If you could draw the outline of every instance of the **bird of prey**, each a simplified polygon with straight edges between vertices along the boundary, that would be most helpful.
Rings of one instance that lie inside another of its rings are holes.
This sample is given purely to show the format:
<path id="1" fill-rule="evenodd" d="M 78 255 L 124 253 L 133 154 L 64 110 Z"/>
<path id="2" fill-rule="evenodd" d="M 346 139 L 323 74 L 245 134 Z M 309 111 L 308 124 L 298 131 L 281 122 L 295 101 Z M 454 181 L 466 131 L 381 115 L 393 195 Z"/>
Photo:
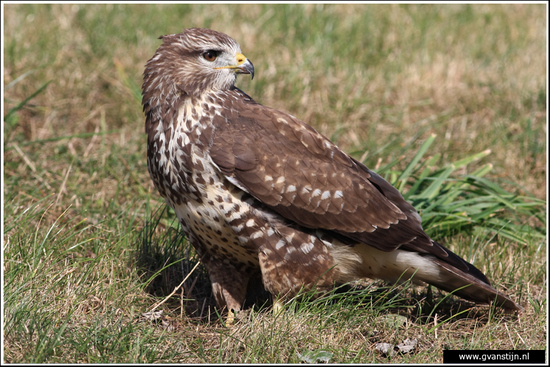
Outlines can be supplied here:
<path id="1" fill-rule="evenodd" d="M 217 306 L 236 313 L 243 307 L 248 281 L 260 271 L 263 285 L 275 297 L 289 297 L 304 289 L 328 290 L 333 286 L 366 277 L 394 281 L 412 278 L 417 284 L 427 283 L 477 303 L 494 303 L 510 310 L 520 310 L 520 306 L 493 287 L 481 271 L 432 239 L 423 230 L 419 213 L 387 181 L 347 154 L 308 124 L 289 114 L 261 105 L 235 86 L 237 73 L 254 76 L 254 65 L 242 54 L 239 44 L 229 36 L 210 29 L 190 28 L 181 33 L 161 36 L 162 44 L 145 66 L 142 99 L 148 143 L 147 160 L 149 172 L 156 188 L 174 210 L 185 233 L 208 271 Z"/>

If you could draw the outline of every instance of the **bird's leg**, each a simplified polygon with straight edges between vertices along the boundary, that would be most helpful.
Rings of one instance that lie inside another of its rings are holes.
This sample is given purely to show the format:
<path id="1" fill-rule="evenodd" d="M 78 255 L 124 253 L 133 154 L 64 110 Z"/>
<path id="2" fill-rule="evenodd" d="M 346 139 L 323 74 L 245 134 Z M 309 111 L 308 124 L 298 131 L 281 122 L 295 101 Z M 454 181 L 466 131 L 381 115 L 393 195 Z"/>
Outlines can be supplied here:
<path id="1" fill-rule="evenodd" d="M 228 327 L 232 326 L 234 324 L 235 320 L 235 312 L 232 310 L 228 310 L 227 316 L 225 322 L 225 326 Z"/>
<path id="2" fill-rule="evenodd" d="M 275 316 L 279 315 L 283 309 L 283 303 L 281 298 L 276 296 L 273 296 L 273 300 L 272 311 Z"/>
<path id="3" fill-rule="evenodd" d="M 212 286 L 213 292 L 219 309 L 225 308 L 227 311 L 226 325 L 229 326 L 234 323 L 236 317 L 241 310 L 244 301 L 246 290 L 246 281 L 242 279 L 236 279 L 228 283 L 224 282 L 214 281 L 211 274 Z"/>
<path id="4" fill-rule="evenodd" d="M 203 260 L 208 271 L 212 285 L 213 292 L 217 305 L 220 310 L 226 308 L 228 313 L 226 320 L 226 325 L 230 325 L 234 323 L 235 317 L 241 309 L 245 299 L 248 282 L 250 278 L 250 272 L 243 270 L 239 270 L 231 265 L 214 258 L 210 258 L 206 262 Z"/>

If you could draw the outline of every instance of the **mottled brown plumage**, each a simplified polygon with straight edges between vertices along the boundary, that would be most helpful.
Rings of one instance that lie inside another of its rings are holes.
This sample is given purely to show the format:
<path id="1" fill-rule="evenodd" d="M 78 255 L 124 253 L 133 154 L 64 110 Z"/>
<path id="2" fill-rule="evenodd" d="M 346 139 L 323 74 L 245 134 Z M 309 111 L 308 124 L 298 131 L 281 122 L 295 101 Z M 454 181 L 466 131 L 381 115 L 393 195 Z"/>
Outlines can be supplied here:
<path id="1" fill-rule="evenodd" d="M 177 34 L 160 37 L 163 43 L 146 65 L 143 88 L 143 101 L 148 139 L 148 167 L 155 186 L 175 211 L 184 230 L 208 270 L 218 306 L 237 311 L 241 309 L 250 277 L 259 270 L 266 290 L 277 296 L 295 295 L 301 288 L 327 289 L 336 284 L 367 277 L 396 281 L 412 277 L 419 283 L 426 282 L 475 302 L 486 303 L 493 301 L 506 308 L 516 310 L 521 308 L 507 297 L 494 289 L 479 270 L 427 236 L 422 228 L 420 216 L 395 188 L 365 166 L 349 156 L 310 126 L 290 115 L 261 105 L 234 86 L 237 73 L 254 74 L 253 66 L 241 53 L 239 45 L 227 35 L 207 29 L 191 28 Z"/>

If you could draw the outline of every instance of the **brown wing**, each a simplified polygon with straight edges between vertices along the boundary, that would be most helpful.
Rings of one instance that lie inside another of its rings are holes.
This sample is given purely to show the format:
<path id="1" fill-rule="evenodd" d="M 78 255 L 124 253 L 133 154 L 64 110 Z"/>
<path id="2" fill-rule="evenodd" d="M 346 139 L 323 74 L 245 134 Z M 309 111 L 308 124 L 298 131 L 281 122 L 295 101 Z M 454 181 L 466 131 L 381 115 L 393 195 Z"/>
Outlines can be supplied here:
<path id="1" fill-rule="evenodd" d="M 379 176 L 357 161 L 350 157 L 310 126 L 287 114 L 258 104 L 250 100 L 243 100 L 241 95 L 240 100 L 234 99 L 226 106 L 226 114 L 214 118 L 215 131 L 210 152 L 213 161 L 230 180 L 269 207 L 288 219 L 305 227 L 331 230 L 351 240 L 362 242 L 384 251 L 390 251 L 405 245 L 416 251 L 433 254 L 444 259 L 448 256 L 443 248 L 435 245 L 423 231 L 416 210 L 404 200 L 399 192 Z M 457 265 L 466 270 L 461 260 Z"/>
<path id="2" fill-rule="evenodd" d="M 225 114 L 214 116 L 215 129 L 210 153 L 213 161 L 229 180 L 284 217 L 306 228 L 319 228 L 332 231 L 345 243 L 352 245 L 361 242 L 383 251 L 392 251 L 398 248 L 429 256 L 451 275 L 444 281 L 429 279 L 424 280 L 450 292 L 469 284 L 475 286 L 460 290 L 455 293 L 477 302 L 487 302 L 495 299 L 506 308 L 522 309 L 508 298 L 495 290 L 482 272 L 426 235 L 422 228 L 420 216 L 393 186 L 359 162 L 349 156 L 311 127 L 292 116 L 256 103 L 243 93 L 237 90 L 239 97 L 227 102 Z"/>

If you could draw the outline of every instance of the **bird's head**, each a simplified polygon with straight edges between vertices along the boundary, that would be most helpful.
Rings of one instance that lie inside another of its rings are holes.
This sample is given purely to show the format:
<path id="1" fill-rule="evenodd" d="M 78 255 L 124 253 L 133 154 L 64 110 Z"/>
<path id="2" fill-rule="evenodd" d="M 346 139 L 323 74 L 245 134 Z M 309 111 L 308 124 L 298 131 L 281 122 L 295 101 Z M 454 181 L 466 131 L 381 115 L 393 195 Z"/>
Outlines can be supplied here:
<path id="1" fill-rule="evenodd" d="M 189 28 L 178 34 L 169 35 L 160 37 L 163 42 L 154 55 L 146 64 L 144 90 L 148 82 L 148 88 L 163 87 L 174 87 L 190 95 L 199 95 L 207 91 L 224 90 L 232 88 L 235 82 L 237 74 L 250 74 L 253 79 L 254 73 L 254 68 L 252 64 L 241 52 L 240 46 L 235 40 L 224 34 L 209 29 Z"/>

